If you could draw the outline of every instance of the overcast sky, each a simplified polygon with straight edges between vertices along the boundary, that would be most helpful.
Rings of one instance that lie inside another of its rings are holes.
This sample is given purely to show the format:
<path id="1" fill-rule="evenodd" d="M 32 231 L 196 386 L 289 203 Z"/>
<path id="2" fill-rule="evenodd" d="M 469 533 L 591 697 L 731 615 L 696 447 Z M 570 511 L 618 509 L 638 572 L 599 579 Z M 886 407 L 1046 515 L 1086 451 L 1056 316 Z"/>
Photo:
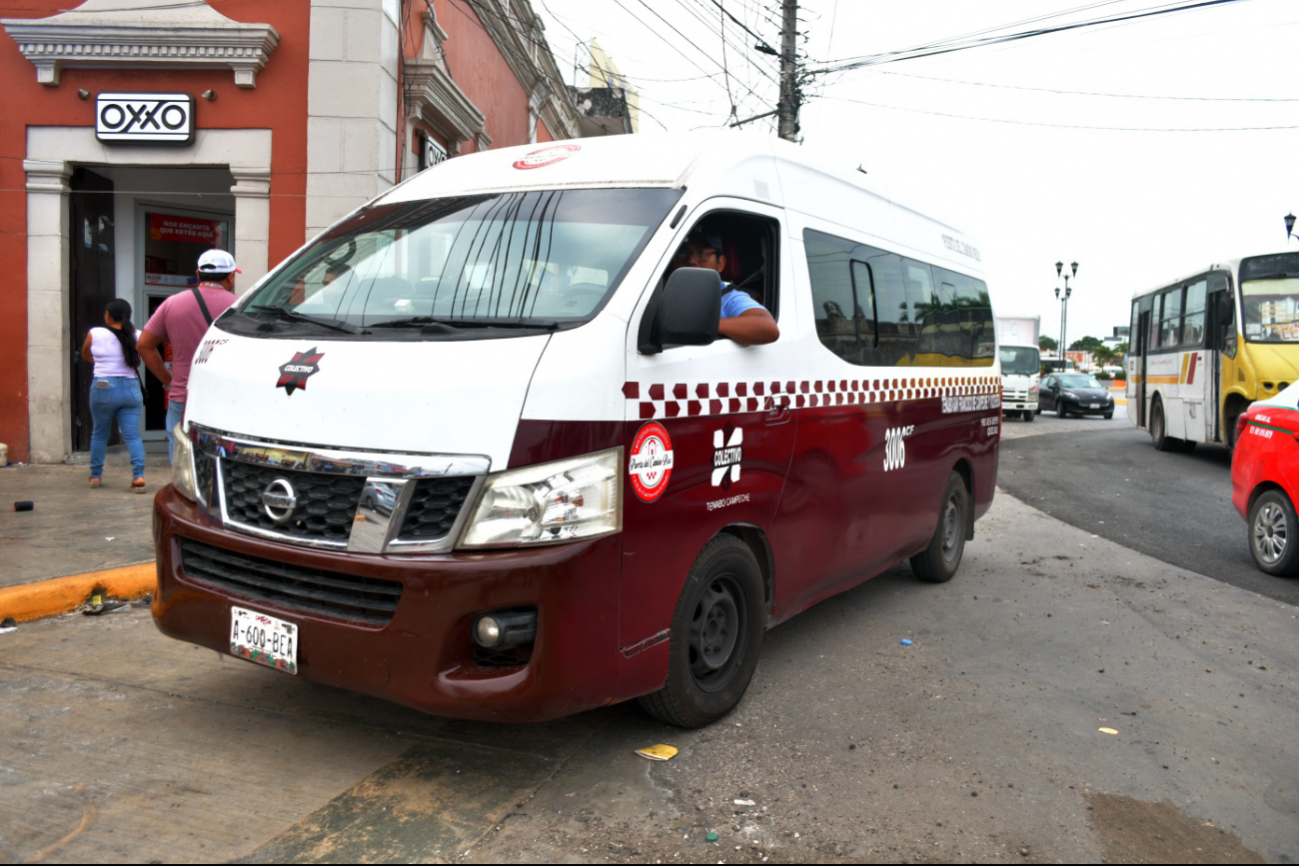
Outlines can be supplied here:
<path id="1" fill-rule="evenodd" d="M 1108 336 L 1113 326 L 1128 323 L 1131 294 L 1231 257 L 1283 250 L 1286 244 L 1283 216 L 1299 207 L 1299 9 L 1294 0 L 1245 0 L 1231 4 L 818 77 L 802 115 L 803 145 L 851 167 L 865 166 L 875 187 L 978 238 L 999 314 L 1041 315 L 1043 332 L 1058 337 L 1055 261 L 1080 262 L 1069 312 L 1069 342 L 1085 335 Z M 642 131 L 723 126 L 729 113 L 718 9 L 711 0 L 533 0 L 561 69 L 588 61 L 577 41 L 595 37 L 643 95 Z M 893 0 L 808 0 L 802 5 L 809 65 L 906 48 L 1081 7 L 1085 0 Z M 753 40 L 727 20 L 729 85 L 741 119 L 775 108 L 776 59 L 751 51 Z M 778 47 L 776 0 L 723 0 L 727 10 Z M 1030 26 L 1051 25 L 1169 5 L 1152 0 L 1091 1 L 1091 8 Z M 1279 130 L 1183 132 L 1065 128 L 1047 125 L 1152 129 L 1290 127 Z M 1160 97 L 1139 99 L 1032 91 L 1014 87 Z"/>

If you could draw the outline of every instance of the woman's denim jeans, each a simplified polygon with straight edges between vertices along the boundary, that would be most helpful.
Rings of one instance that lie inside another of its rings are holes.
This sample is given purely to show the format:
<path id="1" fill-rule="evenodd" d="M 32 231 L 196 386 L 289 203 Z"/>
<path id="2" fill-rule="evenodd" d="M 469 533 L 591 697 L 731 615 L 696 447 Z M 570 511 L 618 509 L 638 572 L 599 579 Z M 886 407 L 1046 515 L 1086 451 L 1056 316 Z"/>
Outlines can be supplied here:
<path id="1" fill-rule="evenodd" d="M 133 377 L 106 377 L 94 379 L 91 384 L 90 395 L 90 407 L 93 418 L 93 428 L 90 451 L 91 459 L 91 478 L 101 478 L 112 422 L 116 416 L 120 431 L 128 447 L 135 479 L 144 476 L 145 452 L 139 429 L 140 416 L 143 408 L 143 400 L 138 380 Z"/>

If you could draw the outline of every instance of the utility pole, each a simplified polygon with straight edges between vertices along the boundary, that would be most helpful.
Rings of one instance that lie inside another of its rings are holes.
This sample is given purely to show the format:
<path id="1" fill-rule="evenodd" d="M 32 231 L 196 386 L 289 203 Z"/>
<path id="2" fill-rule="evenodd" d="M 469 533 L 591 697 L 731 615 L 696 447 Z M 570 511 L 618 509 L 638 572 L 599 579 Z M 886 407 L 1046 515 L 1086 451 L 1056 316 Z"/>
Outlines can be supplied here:
<path id="1" fill-rule="evenodd" d="M 800 98 L 798 86 L 797 39 L 798 31 L 798 0 L 782 0 L 782 12 L 780 98 L 778 105 L 779 125 L 779 137 L 789 141 L 796 141 L 799 130 L 799 116 Z"/>

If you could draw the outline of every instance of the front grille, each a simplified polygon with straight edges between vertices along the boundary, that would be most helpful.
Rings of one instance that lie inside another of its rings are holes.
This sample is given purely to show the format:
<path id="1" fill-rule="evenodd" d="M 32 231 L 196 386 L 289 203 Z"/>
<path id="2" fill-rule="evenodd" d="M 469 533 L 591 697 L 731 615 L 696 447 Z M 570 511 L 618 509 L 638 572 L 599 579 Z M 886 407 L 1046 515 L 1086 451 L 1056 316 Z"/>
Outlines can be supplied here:
<path id="1" fill-rule="evenodd" d="M 197 451 L 194 455 L 195 477 L 195 484 L 200 497 L 210 507 L 214 506 L 215 478 L 215 458 L 201 451 Z"/>
<path id="2" fill-rule="evenodd" d="M 397 539 L 401 541 L 431 541 L 445 538 L 454 526 L 474 481 L 474 477 L 454 477 L 450 478 L 425 478 L 417 481 Z"/>
<path id="3" fill-rule="evenodd" d="M 246 597 L 274 602 L 287 607 L 383 626 L 390 622 L 400 600 L 404 585 L 399 582 L 339 573 L 281 563 L 215 547 L 185 538 L 179 538 L 182 569 L 187 578 L 233 592 Z"/>
<path id="4" fill-rule="evenodd" d="M 227 459 L 222 461 L 223 490 L 227 516 L 231 521 L 304 541 L 323 541 L 345 546 L 349 536 L 365 481 L 362 477 L 293 470 L 247 463 Z M 291 484 L 297 496 L 297 504 L 290 518 L 282 523 L 276 523 L 264 510 L 261 495 L 276 478 L 283 478 Z"/>

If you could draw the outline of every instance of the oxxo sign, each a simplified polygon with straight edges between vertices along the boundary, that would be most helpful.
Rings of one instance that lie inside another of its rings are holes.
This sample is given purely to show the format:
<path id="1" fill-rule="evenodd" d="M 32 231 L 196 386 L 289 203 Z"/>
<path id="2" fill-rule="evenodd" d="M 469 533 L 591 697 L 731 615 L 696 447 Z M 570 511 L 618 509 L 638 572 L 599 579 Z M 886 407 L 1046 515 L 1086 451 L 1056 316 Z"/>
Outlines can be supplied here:
<path id="1" fill-rule="evenodd" d="M 102 142 L 124 143 L 188 145 L 194 141 L 194 97 L 186 93 L 140 93 L 104 92 L 97 95 L 96 112 L 96 138 Z"/>

